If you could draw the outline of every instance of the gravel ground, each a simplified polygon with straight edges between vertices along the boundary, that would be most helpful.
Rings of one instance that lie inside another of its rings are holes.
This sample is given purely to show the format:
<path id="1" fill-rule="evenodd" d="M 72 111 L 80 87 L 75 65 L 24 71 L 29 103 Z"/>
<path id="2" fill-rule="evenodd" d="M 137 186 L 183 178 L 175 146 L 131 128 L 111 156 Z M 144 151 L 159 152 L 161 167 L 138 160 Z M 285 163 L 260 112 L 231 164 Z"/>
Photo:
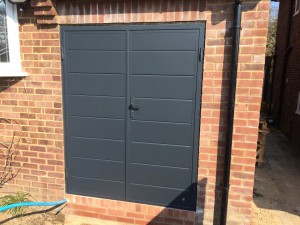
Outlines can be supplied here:
<path id="1" fill-rule="evenodd" d="M 284 135 L 277 131 L 274 131 L 267 135 L 267 147 L 265 155 L 265 163 L 261 168 L 257 168 L 255 178 L 253 212 L 251 225 L 300 225 L 300 149 L 299 145 L 294 145 L 288 141 L 288 140 Z"/>

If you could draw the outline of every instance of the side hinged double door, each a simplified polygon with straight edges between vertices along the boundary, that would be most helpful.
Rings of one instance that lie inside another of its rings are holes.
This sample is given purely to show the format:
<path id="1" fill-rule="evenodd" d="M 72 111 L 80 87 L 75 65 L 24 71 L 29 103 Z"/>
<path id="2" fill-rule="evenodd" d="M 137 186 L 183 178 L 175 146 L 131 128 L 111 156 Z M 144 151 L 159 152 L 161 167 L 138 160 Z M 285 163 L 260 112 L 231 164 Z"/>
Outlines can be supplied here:
<path id="1" fill-rule="evenodd" d="M 199 134 L 200 94 L 204 29 L 204 24 L 182 24 L 178 25 L 142 25 L 120 26 L 65 26 L 61 28 L 62 43 L 64 109 L 67 189 L 68 193 L 131 201 L 185 209 L 194 209 L 196 198 L 197 158 Z"/>

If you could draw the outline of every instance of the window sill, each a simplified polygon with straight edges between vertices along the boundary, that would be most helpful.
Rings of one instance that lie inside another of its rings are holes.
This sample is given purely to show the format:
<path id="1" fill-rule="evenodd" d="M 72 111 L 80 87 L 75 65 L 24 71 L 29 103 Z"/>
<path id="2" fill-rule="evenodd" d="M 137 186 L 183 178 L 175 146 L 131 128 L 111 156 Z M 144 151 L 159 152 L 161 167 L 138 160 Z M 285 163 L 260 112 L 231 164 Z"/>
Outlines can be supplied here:
<path id="1" fill-rule="evenodd" d="M 9 77 L 11 78 L 16 77 L 27 77 L 28 75 L 28 73 L 26 72 L 9 70 L 10 71 L 1 71 L 0 74 L 0 78 Z"/>
<path id="2" fill-rule="evenodd" d="M 295 113 L 298 115 L 300 115 L 300 110 L 297 110 Z"/>

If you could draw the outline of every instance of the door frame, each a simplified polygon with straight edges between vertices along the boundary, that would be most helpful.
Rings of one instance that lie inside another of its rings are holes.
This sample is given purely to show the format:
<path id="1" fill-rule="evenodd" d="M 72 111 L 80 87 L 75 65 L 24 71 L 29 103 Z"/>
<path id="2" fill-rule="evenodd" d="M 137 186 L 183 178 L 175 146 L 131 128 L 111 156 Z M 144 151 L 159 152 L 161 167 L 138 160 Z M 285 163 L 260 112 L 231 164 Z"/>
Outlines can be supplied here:
<path id="1" fill-rule="evenodd" d="M 68 145 L 67 135 L 66 135 L 68 128 L 66 115 L 67 107 L 66 105 L 67 97 L 64 91 L 66 89 L 67 83 L 65 79 L 66 70 L 65 49 L 65 33 L 75 31 L 92 31 L 96 30 L 107 31 L 111 30 L 114 31 L 120 30 L 121 31 L 127 31 L 126 40 L 127 45 L 129 46 L 129 31 L 136 30 L 136 31 L 145 30 L 167 29 L 177 30 L 194 29 L 199 31 L 199 35 L 198 46 L 196 84 L 194 84 L 195 102 L 195 107 L 193 129 L 193 141 L 192 178 L 193 193 L 192 202 L 192 206 L 189 210 L 195 211 L 196 209 L 197 195 L 199 151 L 200 143 L 201 106 L 203 71 L 204 59 L 205 37 L 206 23 L 203 21 L 199 21 L 195 22 L 165 23 L 150 23 L 118 24 L 105 24 L 85 25 L 87 24 L 79 25 L 80 24 L 72 25 L 64 25 L 60 26 L 61 57 L 62 77 L 62 90 L 63 112 L 64 143 L 65 174 L 65 192 L 69 194 L 74 194 L 69 189 L 70 186 L 68 177 L 69 173 L 68 168 L 69 168 Z M 126 126 L 125 149 L 127 155 L 129 147 L 129 140 L 128 136 L 129 130 L 129 110 L 127 110 L 128 102 L 130 101 L 130 97 L 128 93 L 129 83 L 129 69 L 127 64 L 126 73 L 126 100 L 127 104 L 125 105 L 126 109 Z M 126 166 L 125 164 L 126 174 L 128 173 L 128 157 L 125 158 Z M 127 51 L 126 58 L 126 64 L 129 60 L 129 51 Z M 124 199 L 120 199 L 116 198 L 115 200 L 120 200 L 124 201 Z"/>

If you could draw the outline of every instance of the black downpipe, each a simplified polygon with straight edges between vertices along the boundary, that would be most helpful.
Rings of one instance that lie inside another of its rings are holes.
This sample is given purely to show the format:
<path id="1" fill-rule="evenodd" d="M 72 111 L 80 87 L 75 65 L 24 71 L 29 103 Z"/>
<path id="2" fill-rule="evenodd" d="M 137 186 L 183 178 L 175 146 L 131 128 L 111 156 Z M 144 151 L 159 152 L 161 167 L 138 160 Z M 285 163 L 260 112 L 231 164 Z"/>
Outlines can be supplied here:
<path id="1" fill-rule="evenodd" d="M 292 18 L 293 0 L 289 0 L 288 23 L 287 26 L 286 47 L 285 48 L 285 53 L 284 57 L 282 74 L 280 90 L 279 103 L 278 107 L 277 120 L 277 125 L 276 123 L 277 128 L 280 128 L 281 119 L 282 115 L 282 107 L 285 89 L 286 77 L 288 60 L 290 52 L 291 52 L 290 42 L 291 28 Z"/>
<path id="2" fill-rule="evenodd" d="M 242 0 L 236 0 L 234 10 L 234 17 L 232 43 L 232 56 L 231 69 L 229 89 L 228 104 L 227 126 L 226 139 L 225 153 L 224 166 L 223 189 L 222 198 L 220 225 L 226 225 L 227 217 L 228 202 L 228 198 L 230 183 L 229 185 L 230 177 L 231 154 L 232 148 L 233 126 L 235 101 L 236 91 L 237 76 L 238 64 L 239 48 L 240 42 L 241 22 L 242 10 Z"/>

